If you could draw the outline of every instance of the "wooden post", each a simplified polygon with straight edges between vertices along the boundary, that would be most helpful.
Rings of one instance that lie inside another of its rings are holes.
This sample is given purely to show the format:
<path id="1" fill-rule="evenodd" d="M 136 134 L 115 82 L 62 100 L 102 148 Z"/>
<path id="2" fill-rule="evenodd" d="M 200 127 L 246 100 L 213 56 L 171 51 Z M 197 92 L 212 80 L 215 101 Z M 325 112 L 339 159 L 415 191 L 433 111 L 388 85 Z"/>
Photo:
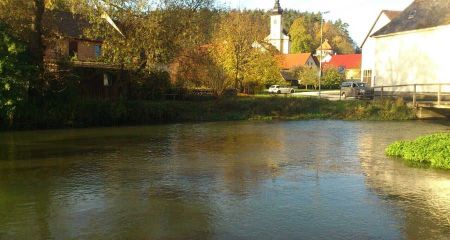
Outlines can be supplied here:
<path id="1" fill-rule="evenodd" d="M 382 85 L 381 90 L 381 96 L 380 96 L 382 100 L 383 96 L 384 87 Z"/>
<path id="2" fill-rule="evenodd" d="M 413 106 L 416 107 L 416 103 L 417 99 L 416 98 L 417 86 L 415 83 L 414 85 L 413 100 Z"/>
<path id="3" fill-rule="evenodd" d="M 438 87 L 437 102 L 438 106 L 442 105 L 441 104 L 441 96 L 442 86 L 440 83 Z"/>

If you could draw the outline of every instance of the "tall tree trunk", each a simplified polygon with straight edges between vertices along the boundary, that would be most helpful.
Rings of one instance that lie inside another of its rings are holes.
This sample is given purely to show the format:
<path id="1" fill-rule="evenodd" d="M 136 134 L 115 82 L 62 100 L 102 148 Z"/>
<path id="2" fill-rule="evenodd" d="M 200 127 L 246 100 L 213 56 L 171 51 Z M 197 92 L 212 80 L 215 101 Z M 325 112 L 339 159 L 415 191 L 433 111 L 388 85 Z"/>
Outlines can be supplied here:
<path id="1" fill-rule="evenodd" d="M 34 0 L 34 10 L 32 18 L 31 33 L 30 48 L 37 65 L 38 65 L 39 76 L 37 78 L 39 82 L 42 80 L 44 69 L 44 55 L 43 32 L 43 24 L 42 22 L 45 9 L 45 0 Z"/>

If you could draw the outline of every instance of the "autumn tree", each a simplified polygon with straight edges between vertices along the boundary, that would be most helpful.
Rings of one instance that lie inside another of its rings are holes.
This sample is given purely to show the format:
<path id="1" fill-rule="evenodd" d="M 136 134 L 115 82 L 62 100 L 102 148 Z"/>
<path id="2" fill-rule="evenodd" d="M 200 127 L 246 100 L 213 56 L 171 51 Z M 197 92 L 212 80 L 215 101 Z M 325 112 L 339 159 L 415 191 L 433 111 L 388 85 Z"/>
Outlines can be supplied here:
<path id="1" fill-rule="evenodd" d="M 318 68 L 304 67 L 299 67 L 294 70 L 295 75 L 299 81 L 301 85 L 304 85 L 308 90 L 308 86 L 313 86 L 316 90 L 318 86 L 318 77 L 319 75 Z"/>
<path id="2" fill-rule="evenodd" d="M 251 52 L 251 61 L 245 66 L 243 76 L 242 86 L 245 93 L 249 94 L 253 94 L 257 92 L 270 85 L 283 84 L 284 80 L 280 73 L 280 69 L 276 60 L 272 52 L 268 51 L 261 51 L 260 49 L 256 49 Z"/>
<path id="3" fill-rule="evenodd" d="M 246 72 L 250 67 L 254 58 L 254 51 L 261 51 L 254 47 L 254 44 L 258 42 L 262 42 L 264 37 L 264 33 L 258 25 L 253 16 L 237 12 L 231 12 L 222 18 L 213 36 L 214 56 L 217 60 L 218 64 L 222 65 L 227 72 L 234 80 L 234 85 L 235 89 L 239 89 L 245 79 Z"/>

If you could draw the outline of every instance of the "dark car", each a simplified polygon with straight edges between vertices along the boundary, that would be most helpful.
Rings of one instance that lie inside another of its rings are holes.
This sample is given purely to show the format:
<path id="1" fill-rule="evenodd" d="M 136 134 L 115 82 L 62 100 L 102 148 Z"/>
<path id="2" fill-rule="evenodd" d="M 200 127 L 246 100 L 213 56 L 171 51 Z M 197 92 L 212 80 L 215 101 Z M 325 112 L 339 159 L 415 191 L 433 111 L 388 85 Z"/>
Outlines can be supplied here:
<path id="1" fill-rule="evenodd" d="M 361 82 L 343 82 L 341 86 L 341 95 L 344 99 L 349 97 L 353 97 L 359 99 L 373 99 L 374 97 L 374 89 L 366 85 L 365 83 Z"/>

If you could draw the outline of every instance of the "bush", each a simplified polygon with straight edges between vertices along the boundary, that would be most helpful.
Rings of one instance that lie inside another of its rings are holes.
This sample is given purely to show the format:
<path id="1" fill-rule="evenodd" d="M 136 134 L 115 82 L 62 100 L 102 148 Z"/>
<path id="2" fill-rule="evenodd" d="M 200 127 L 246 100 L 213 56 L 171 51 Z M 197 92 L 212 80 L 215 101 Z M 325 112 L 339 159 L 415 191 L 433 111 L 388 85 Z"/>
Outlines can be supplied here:
<path id="1" fill-rule="evenodd" d="M 414 164 L 427 165 L 436 168 L 446 169 L 450 169 L 450 133 L 439 133 L 432 135 L 421 137 L 413 141 L 400 141 L 396 142 L 389 146 L 386 150 L 386 155 L 394 157 L 399 157 L 405 160 Z"/>

